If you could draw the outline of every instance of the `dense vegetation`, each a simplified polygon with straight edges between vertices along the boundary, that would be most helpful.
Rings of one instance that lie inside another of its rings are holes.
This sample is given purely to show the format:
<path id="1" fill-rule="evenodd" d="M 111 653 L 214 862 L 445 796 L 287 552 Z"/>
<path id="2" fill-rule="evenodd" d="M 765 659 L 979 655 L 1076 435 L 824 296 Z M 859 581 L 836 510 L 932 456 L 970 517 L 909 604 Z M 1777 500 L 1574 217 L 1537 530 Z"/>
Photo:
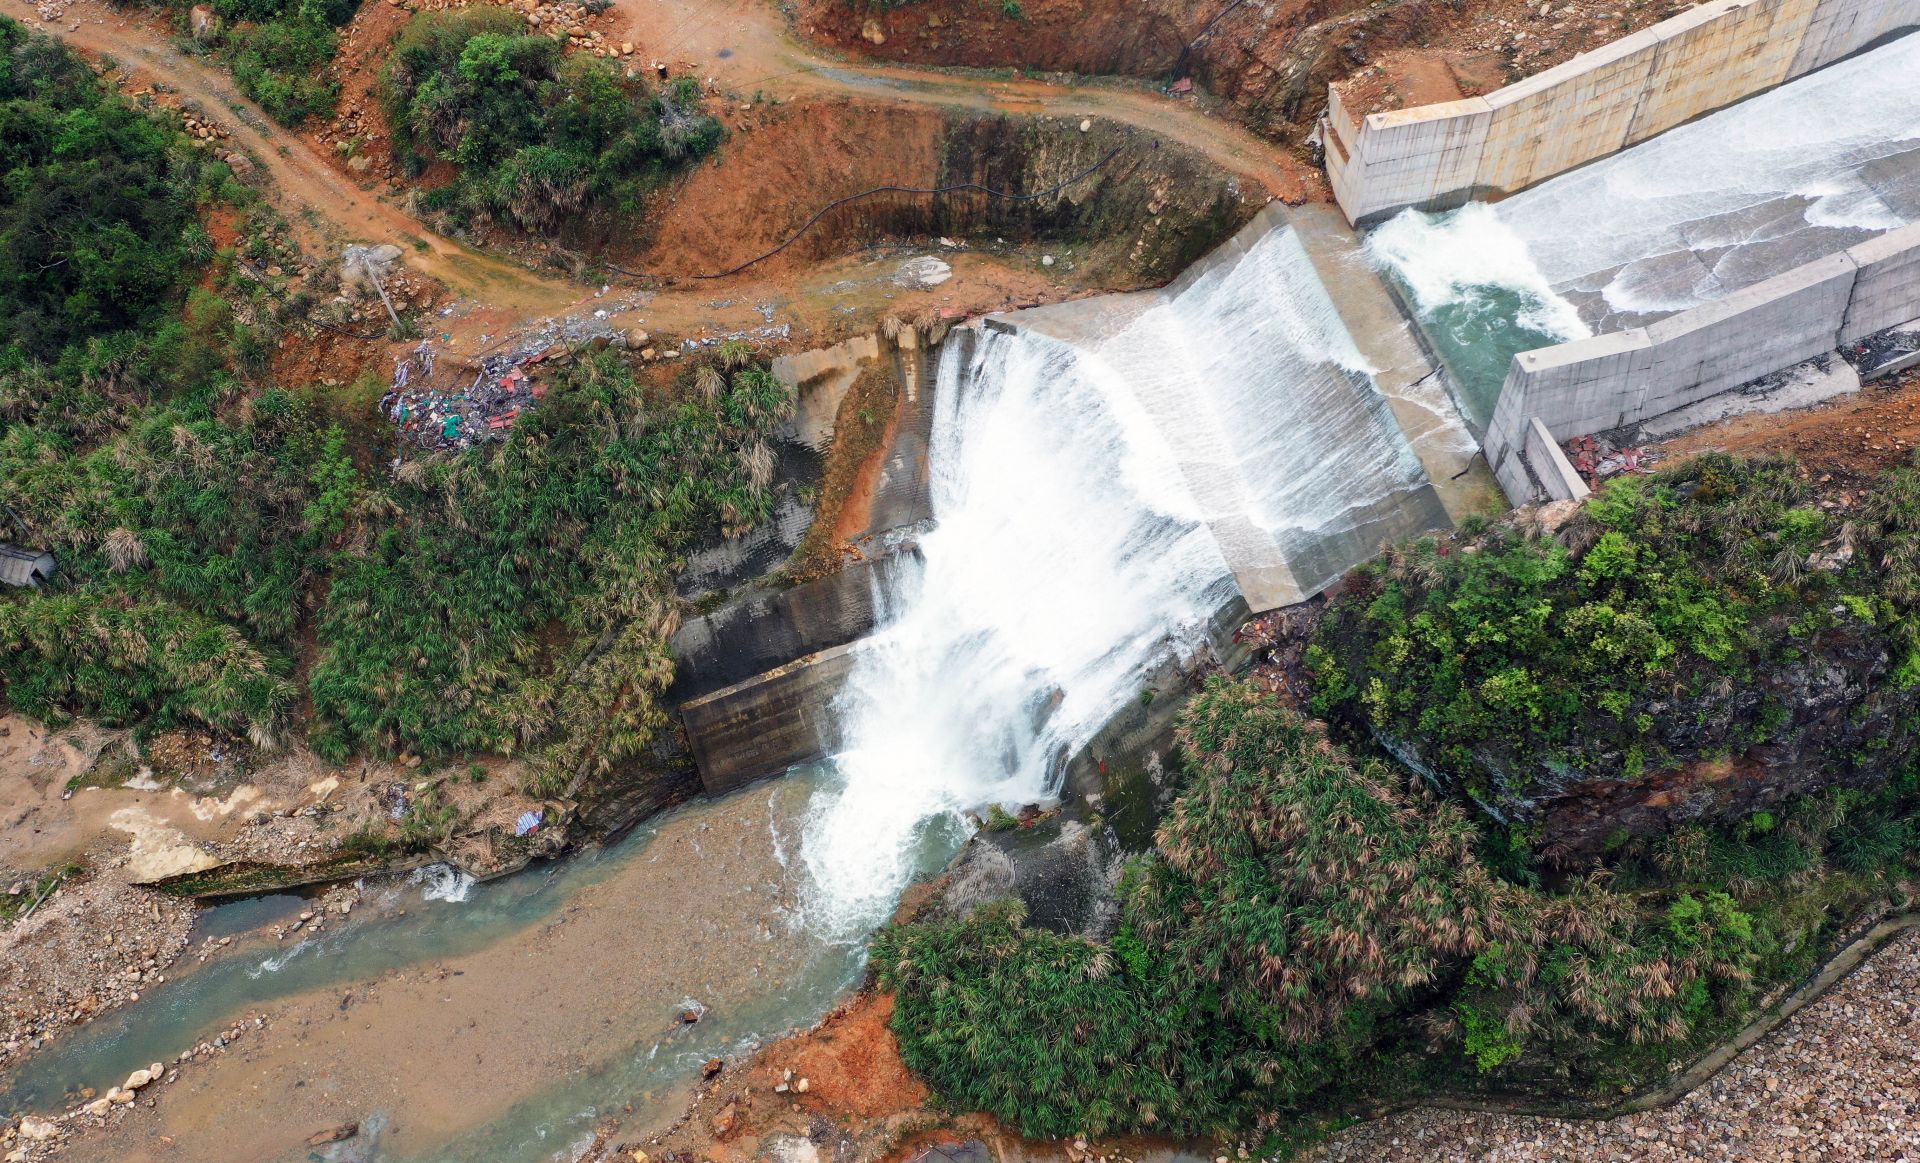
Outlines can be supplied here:
<path id="1" fill-rule="evenodd" d="M 215 11 L 233 22 L 222 34 L 221 52 L 244 92 L 276 120 L 295 127 L 310 117 L 330 118 L 335 110 L 340 86 L 325 75 L 338 47 L 339 29 L 351 20 L 358 6 L 357 0 L 215 0 Z"/>
<path id="2" fill-rule="evenodd" d="M 339 29 L 353 19 L 360 0 L 210 0 L 209 6 L 217 19 L 211 32 L 182 40 L 183 46 L 198 51 L 210 48 L 225 62 L 243 91 L 281 124 L 297 126 L 310 117 L 329 118 L 335 110 L 340 86 L 326 74 L 338 48 Z M 191 0 L 175 0 L 177 25 L 189 31 Z"/>
<path id="3" fill-rule="evenodd" d="M 48 38 L 31 34 L 13 21 L 0 21 L 0 170 L 5 182 L 0 202 L 0 350 L 16 371 L 24 360 L 56 361 L 73 346 L 72 360 L 87 358 L 84 342 L 153 325 L 174 296 L 179 270 L 200 243 L 196 203 L 213 172 L 166 127 L 141 115 L 110 95 L 80 60 Z"/>
<path id="4" fill-rule="evenodd" d="M 1576 876 L 1563 869 L 1551 836 L 1509 827 L 1349 734 L 1358 751 L 1337 745 L 1253 680 L 1215 680 L 1182 714 L 1185 784 L 1150 853 L 1128 870 L 1118 931 L 1105 943 L 1025 927 L 1016 902 L 886 930 L 873 945 L 880 980 L 898 992 L 895 1024 L 907 1061 L 955 1106 L 987 1110 L 1034 1134 L 1282 1130 L 1307 1112 L 1430 1086 L 1606 1096 L 1651 1080 L 1745 1020 L 1768 989 L 1805 974 L 1849 919 L 1890 899 L 1909 901 L 1920 858 L 1920 766 L 1901 742 L 1842 762 L 1811 788 L 1784 784 L 1763 807 L 1617 838 Z M 1484 774 L 1489 754 L 1612 773 L 1635 746 L 1649 763 L 1739 740 L 1782 737 L 1797 719 L 1725 688 L 1764 688 L 1779 675 L 1844 654 L 1894 701 L 1906 685 L 1920 533 L 1920 470 L 1895 469 L 1841 521 L 1819 508 L 1795 465 L 1708 458 L 1661 477 L 1612 484 L 1554 539 L 1517 523 L 1399 549 L 1355 577 L 1331 608 L 1316 652 L 1323 709 L 1425 748 L 1414 753 Z M 1886 725 L 1872 693 L 1848 687 L 1858 722 Z"/>
<path id="5" fill-rule="evenodd" d="M 527 231 L 550 232 L 589 213 L 630 214 L 638 209 L 645 191 L 676 167 L 709 153 L 721 138 L 719 122 L 699 110 L 697 86 L 688 79 L 656 93 L 602 59 L 584 54 L 565 55 L 555 39 L 527 33 L 518 13 L 508 9 L 476 8 L 417 16 L 398 39 L 382 80 L 397 156 L 417 174 L 435 159 L 451 162 L 458 180 L 433 192 L 427 206 L 474 220 L 500 220 Z"/>
<path id="6" fill-rule="evenodd" d="M 1459 540 L 1428 539 L 1397 549 L 1350 577 L 1309 657 L 1321 690 L 1315 709 L 1412 746 L 1442 775 L 1480 794 L 1521 794 L 1540 780 L 1610 772 L 1627 777 L 1800 738 L 1829 707 L 1808 705 L 1802 673 L 1809 659 L 1843 656 L 1870 693 L 1853 708 L 1893 711 L 1920 679 L 1920 540 L 1920 471 L 1908 467 L 1888 473 L 1844 522 L 1819 507 L 1803 472 L 1786 461 L 1743 462 L 1712 455 L 1657 477 L 1617 480 L 1554 538 L 1507 522 Z M 1903 711 L 1870 741 L 1848 735 L 1824 740 L 1835 776 L 1886 762 L 1912 734 Z"/>
<path id="7" fill-rule="evenodd" d="M 373 504 L 402 518 L 363 532 L 364 543 L 337 560 L 319 628 L 322 653 L 311 675 L 320 748 L 340 758 L 353 749 L 514 752 L 550 742 L 544 767 L 557 785 L 636 754 L 666 718 L 654 700 L 672 678 L 666 640 L 678 623 L 672 583 L 673 553 L 692 532 L 718 525 L 741 529 L 767 517 L 774 457 L 767 438 L 791 405 L 785 388 L 735 344 L 692 377 L 687 393 L 667 399 L 643 387 L 616 355 L 604 355 L 572 369 L 510 441 L 453 457 L 414 461 Z"/>
<path id="8" fill-rule="evenodd" d="M 906 1061 L 955 1107 L 986 1110 L 1035 1135 L 1145 1131 L 1179 1134 L 1266 1131 L 1357 1091 L 1405 1093 L 1415 1081 L 1457 1087 L 1545 1078 L 1551 1088 L 1609 1093 L 1659 1074 L 1749 1013 L 1763 987 L 1807 971 L 1830 927 L 1915 872 L 1920 783 L 1912 778 L 1873 797 L 1844 791 L 1806 799 L 1732 829 L 1686 828 L 1623 859 L 1613 873 L 1546 888 L 1497 875 L 1465 814 L 1381 759 L 1356 760 L 1254 683 L 1216 680 L 1184 713 L 1188 783 L 1152 854 L 1129 871 L 1119 932 L 1106 944 L 1025 927 L 1017 901 L 986 906 L 964 920 L 939 918 L 883 931 L 872 952 L 881 983 L 898 992 L 895 1025 Z"/>
<path id="9" fill-rule="evenodd" d="M 9 198 L 0 201 L 0 291 L 9 309 L 0 354 L 0 536 L 54 552 L 60 574 L 42 590 L 0 592 L 0 697 L 44 719 L 82 714 L 145 731 L 189 724 L 270 744 L 306 728 L 323 754 L 535 752 L 538 790 L 559 790 L 639 752 L 665 718 L 654 700 L 672 675 L 665 645 L 678 617 L 671 576 L 684 541 L 716 526 L 740 530 L 766 517 L 774 458 L 767 438 L 791 401 L 743 345 L 726 345 L 667 389 L 642 384 L 615 351 L 548 363 L 543 406 L 522 417 L 511 440 L 410 461 L 397 475 L 370 469 L 389 455 L 348 439 L 366 424 L 367 398 L 269 382 L 268 357 L 284 323 L 256 279 L 237 277 L 231 252 L 216 254 L 199 218 L 216 207 L 254 233 L 265 211 L 170 123 L 133 112 L 54 42 L 0 21 L 0 132 Z"/>

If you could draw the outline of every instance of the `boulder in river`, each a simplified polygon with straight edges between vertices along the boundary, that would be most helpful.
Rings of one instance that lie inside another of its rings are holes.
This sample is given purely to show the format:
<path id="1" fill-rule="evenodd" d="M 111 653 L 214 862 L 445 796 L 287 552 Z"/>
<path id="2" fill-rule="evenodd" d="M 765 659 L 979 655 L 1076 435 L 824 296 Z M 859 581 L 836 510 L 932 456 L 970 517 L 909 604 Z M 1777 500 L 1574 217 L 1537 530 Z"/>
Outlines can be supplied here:
<path id="1" fill-rule="evenodd" d="M 350 1122 L 317 1132 L 307 1138 L 306 1145 L 310 1147 L 319 1147 L 353 1138 L 358 1134 L 359 1126 L 358 1122 Z"/>

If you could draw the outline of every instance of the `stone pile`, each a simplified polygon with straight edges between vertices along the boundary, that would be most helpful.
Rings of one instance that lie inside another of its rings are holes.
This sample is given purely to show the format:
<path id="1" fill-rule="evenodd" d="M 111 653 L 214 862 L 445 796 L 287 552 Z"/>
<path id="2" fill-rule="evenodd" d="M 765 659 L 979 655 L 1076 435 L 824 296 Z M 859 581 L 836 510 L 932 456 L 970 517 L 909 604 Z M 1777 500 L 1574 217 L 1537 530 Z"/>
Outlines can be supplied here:
<path id="1" fill-rule="evenodd" d="M 187 134 L 205 142 L 223 141 L 229 137 L 229 133 L 215 124 L 191 114 L 183 114 L 183 127 Z"/>
<path id="2" fill-rule="evenodd" d="M 593 25 L 610 23 L 605 11 L 597 13 L 587 6 L 571 2 L 543 3 L 539 0 L 518 0 L 510 6 L 522 14 L 531 32 L 543 32 L 552 37 L 565 40 L 571 49 L 588 51 L 603 58 L 631 57 L 636 50 L 632 41 L 616 42 L 609 39 L 607 33 Z"/>
<path id="3" fill-rule="evenodd" d="M 105 877 L 94 877 L 63 885 L 26 921 L 0 936 L 0 1071 L 45 1045 L 66 1026 L 84 1023 L 120 1005 L 139 999 L 142 991 L 165 980 L 166 971 L 185 946 L 195 909 L 187 902 L 146 892 Z"/>

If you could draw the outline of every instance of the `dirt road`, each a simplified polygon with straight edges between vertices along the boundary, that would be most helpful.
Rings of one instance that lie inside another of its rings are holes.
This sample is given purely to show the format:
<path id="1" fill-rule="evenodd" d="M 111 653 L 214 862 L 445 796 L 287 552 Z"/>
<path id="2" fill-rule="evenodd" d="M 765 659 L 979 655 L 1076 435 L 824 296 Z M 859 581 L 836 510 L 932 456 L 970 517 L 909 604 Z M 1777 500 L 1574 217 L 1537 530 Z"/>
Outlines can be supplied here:
<path id="1" fill-rule="evenodd" d="M 430 231 L 398 207 L 352 185 L 329 168 L 293 134 L 276 125 L 240 93 L 230 76 L 214 63 L 179 52 L 143 8 L 120 11 L 95 3 L 73 4 L 57 23 L 42 23 L 33 5 L 17 0 L 0 0 L 0 13 L 57 36 L 91 55 L 108 54 L 144 84 L 159 82 L 185 100 L 196 102 L 230 135 L 230 143 L 263 166 L 273 181 L 272 195 L 302 241 L 314 253 L 324 254 L 349 241 L 394 242 L 410 250 L 409 263 L 457 292 L 528 312 L 555 309 L 580 298 L 582 291 L 474 251 Z"/>
<path id="2" fill-rule="evenodd" d="M 712 79 L 723 89 L 749 98 L 759 93 L 786 101 L 817 95 L 844 95 L 1024 115 L 1071 118 L 1108 117 L 1195 149 L 1226 170 L 1255 181 L 1272 196 L 1294 202 L 1319 196 L 1324 184 L 1318 171 L 1229 121 L 1208 114 L 1193 101 L 1169 98 L 1138 82 L 1101 78 L 1072 86 L 974 73 L 947 72 L 835 60 L 793 38 L 773 0 L 617 0 L 616 8 L 639 49 L 680 72 L 689 63 L 695 76 Z"/>
<path id="3" fill-rule="evenodd" d="M 789 101 L 814 96 L 843 95 L 1013 114 L 1111 118 L 1185 144 L 1274 196 L 1297 202 L 1318 195 L 1317 172 L 1233 125 L 1140 87 L 1120 84 L 1079 87 L 836 62 L 792 40 L 776 7 L 767 0 L 624 0 L 619 10 L 643 51 L 680 69 L 689 61 L 721 88 L 747 97 L 759 93 Z M 230 143 L 252 157 L 272 177 L 272 193 L 306 246 L 322 254 L 347 241 L 397 242 L 409 250 L 408 263 L 457 292 L 518 317 L 560 312 L 581 302 L 584 289 L 530 272 L 432 232 L 384 195 L 363 189 L 325 163 L 299 136 L 275 125 L 245 97 L 219 64 L 174 49 L 167 30 L 139 11 L 120 11 L 89 0 L 71 5 L 58 22 L 44 23 L 26 0 L 0 0 L 0 12 L 58 36 L 89 54 L 111 56 L 142 84 L 161 83 L 184 100 L 196 102 L 231 135 Z M 652 304 L 656 316 L 678 316 L 669 300 L 682 294 L 707 299 L 711 286 L 664 294 Z M 735 282 L 727 290 L 753 294 L 753 287 Z"/>

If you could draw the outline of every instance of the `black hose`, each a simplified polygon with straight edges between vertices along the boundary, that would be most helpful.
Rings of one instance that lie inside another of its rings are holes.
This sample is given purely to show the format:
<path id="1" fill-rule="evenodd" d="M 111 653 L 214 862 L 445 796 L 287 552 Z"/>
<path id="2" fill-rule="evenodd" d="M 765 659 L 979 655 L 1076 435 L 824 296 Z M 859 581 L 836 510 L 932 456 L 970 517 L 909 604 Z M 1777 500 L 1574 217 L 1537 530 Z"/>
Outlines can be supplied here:
<path id="1" fill-rule="evenodd" d="M 1185 45 L 1176 61 L 1173 72 L 1176 79 L 1185 74 L 1186 66 L 1193 48 L 1210 35 L 1221 21 L 1244 4 L 1247 0 L 1234 0 L 1217 15 L 1190 41 Z"/>
<path id="2" fill-rule="evenodd" d="M 894 186 L 880 186 L 835 200 L 822 208 L 785 241 L 772 249 L 729 270 L 711 274 L 699 274 L 691 277 L 702 281 L 729 277 L 779 254 L 797 241 L 830 212 L 843 205 L 881 193 L 896 193 L 912 195 L 940 195 L 957 192 L 970 191 L 1013 202 L 1033 201 L 1051 196 L 1089 177 L 1110 163 L 1122 150 L 1118 146 L 1090 168 L 1046 190 L 1028 194 L 1010 194 L 972 183 L 925 189 Z"/>

